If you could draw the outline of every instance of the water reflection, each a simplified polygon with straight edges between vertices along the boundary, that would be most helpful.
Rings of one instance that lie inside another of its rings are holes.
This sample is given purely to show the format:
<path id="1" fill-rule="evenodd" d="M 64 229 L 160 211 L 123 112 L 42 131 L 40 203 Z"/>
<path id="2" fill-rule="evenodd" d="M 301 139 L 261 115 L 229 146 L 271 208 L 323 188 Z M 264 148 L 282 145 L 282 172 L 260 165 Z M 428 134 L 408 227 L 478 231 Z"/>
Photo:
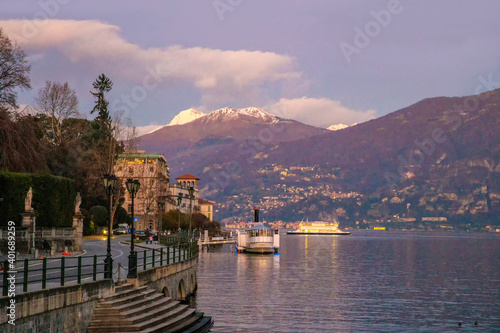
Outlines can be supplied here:
<path id="1" fill-rule="evenodd" d="M 432 331 L 454 329 L 458 321 L 473 323 L 477 319 L 482 323 L 481 328 L 491 331 L 500 321 L 499 267 L 500 237 L 481 234 L 457 234 L 458 237 L 403 233 L 370 233 L 355 233 L 350 236 L 314 236 L 282 235 L 280 255 L 252 255 L 231 253 L 229 247 L 201 254 L 198 278 L 199 287 L 196 299 L 199 310 L 213 316 L 215 320 L 214 332 L 313 332 L 336 331 Z"/>

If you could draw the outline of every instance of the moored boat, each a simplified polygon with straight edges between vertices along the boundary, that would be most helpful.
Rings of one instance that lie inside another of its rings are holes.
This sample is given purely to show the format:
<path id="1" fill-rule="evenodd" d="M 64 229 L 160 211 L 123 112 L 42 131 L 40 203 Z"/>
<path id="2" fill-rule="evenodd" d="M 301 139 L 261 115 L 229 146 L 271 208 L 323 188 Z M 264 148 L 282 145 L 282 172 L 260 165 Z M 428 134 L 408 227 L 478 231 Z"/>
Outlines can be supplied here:
<path id="1" fill-rule="evenodd" d="M 244 230 L 238 230 L 237 252 L 242 252 L 263 254 L 272 253 L 277 253 L 279 249 L 279 231 L 277 230 L 266 227 L 263 223 L 258 222 L 259 220 L 258 216 L 259 210 L 255 208 L 255 222 L 251 224 L 251 227 Z"/>

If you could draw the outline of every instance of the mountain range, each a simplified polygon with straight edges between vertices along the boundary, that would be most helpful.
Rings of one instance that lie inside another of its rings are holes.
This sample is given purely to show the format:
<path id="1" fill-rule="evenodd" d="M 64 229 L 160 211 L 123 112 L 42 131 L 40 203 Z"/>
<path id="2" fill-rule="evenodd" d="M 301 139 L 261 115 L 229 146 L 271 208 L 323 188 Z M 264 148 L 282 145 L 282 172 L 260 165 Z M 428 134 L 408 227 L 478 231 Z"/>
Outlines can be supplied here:
<path id="1" fill-rule="evenodd" d="M 402 218 L 442 217 L 454 223 L 474 223 L 478 225 L 493 222 L 500 212 L 500 116 L 500 89 L 473 96 L 429 98 L 376 119 L 333 131 L 306 125 L 296 121 L 278 117 L 258 108 L 235 109 L 224 108 L 177 125 L 166 126 L 141 137 L 141 149 L 165 154 L 173 175 L 188 171 L 201 178 L 205 196 L 220 203 L 218 209 L 219 218 L 227 221 L 250 216 L 252 206 L 262 206 L 263 217 L 269 220 L 295 221 L 305 219 L 330 219 L 335 217 L 349 225 L 387 221 Z"/>

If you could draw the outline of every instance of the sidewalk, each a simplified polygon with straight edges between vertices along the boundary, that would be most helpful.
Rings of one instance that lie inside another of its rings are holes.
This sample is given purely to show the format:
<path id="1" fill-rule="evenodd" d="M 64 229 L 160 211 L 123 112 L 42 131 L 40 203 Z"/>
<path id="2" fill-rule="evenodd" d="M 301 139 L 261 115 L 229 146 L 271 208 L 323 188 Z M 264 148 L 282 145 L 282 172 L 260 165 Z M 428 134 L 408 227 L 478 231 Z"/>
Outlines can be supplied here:
<path id="1" fill-rule="evenodd" d="M 149 250 L 154 249 L 159 249 L 166 248 L 169 246 L 158 244 L 154 244 L 138 243 L 138 244 L 134 242 L 134 247 L 137 247 L 147 249 Z M 130 241 L 124 241 L 119 243 L 124 244 L 130 245 Z"/>

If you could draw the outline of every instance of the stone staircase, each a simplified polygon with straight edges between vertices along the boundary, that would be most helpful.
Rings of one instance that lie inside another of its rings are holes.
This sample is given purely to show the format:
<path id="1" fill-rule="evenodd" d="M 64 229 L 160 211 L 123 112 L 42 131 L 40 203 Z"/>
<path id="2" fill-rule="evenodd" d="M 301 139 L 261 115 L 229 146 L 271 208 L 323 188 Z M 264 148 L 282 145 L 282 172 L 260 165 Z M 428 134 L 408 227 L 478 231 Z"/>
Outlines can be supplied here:
<path id="1" fill-rule="evenodd" d="M 126 284 L 115 288 L 115 293 L 100 300 L 94 311 L 93 317 L 87 330 L 88 333 L 135 332 L 208 332 L 213 325 L 212 317 L 206 317 L 178 301 L 174 301 L 170 298 L 166 297 L 162 294 L 150 289 L 146 285 L 135 289 L 131 284 Z"/>

